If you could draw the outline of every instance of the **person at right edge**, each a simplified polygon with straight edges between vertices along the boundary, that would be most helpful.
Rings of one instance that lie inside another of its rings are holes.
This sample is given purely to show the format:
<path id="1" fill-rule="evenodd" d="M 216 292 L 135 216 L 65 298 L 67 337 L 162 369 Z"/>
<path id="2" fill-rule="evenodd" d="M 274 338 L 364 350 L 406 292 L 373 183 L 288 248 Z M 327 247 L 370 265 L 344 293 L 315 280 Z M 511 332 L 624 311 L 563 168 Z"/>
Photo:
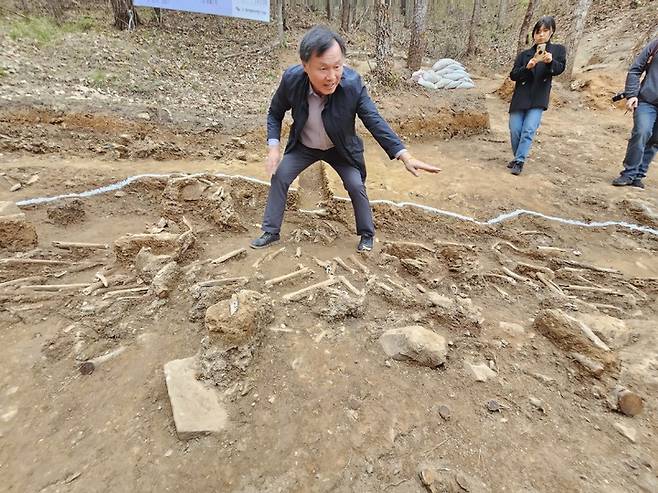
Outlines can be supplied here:
<path id="1" fill-rule="evenodd" d="M 540 125 L 543 113 L 548 107 L 553 77 L 562 73 L 566 66 L 566 48 L 560 44 L 551 44 L 551 39 L 556 29 L 555 19 L 551 16 L 544 16 L 539 19 L 532 31 L 534 44 L 531 48 L 518 54 L 513 68 L 510 74 L 511 80 L 516 82 L 509 110 L 509 123 L 511 142 L 514 158 L 508 165 L 513 175 L 520 175 L 530 151 L 535 134 Z"/>
<path id="2" fill-rule="evenodd" d="M 623 164 L 624 168 L 619 176 L 611 182 L 615 186 L 632 186 L 640 188 L 645 188 L 642 179 L 646 177 L 649 166 L 658 151 L 658 63 L 655 59 L 658 55 L 658 37 L 650 42 L 641 52 L 631 66 L 627 75 L 624 94 L 627 99 L 626 107 L 628 111 L 633 111 L 634 124 Z M 646 76 L 640 82 L 643 72 Z"/>

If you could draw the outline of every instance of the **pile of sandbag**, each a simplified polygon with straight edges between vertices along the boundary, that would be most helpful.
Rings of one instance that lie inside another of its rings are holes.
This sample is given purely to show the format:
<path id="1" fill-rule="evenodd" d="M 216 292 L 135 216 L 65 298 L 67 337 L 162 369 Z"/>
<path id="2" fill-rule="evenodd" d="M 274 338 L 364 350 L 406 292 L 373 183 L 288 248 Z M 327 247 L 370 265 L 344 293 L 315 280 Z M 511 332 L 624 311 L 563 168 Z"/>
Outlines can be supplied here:
<path id="1" fill-rule="evenodd" d="M 455 60 L 448 58 L 438 60 L 429 70 L 420 70 L 415 72 L 412 76 L 413 80 L 424 87 L 431 89 L 470 89 L 476 87 L 463 65 Z"/>

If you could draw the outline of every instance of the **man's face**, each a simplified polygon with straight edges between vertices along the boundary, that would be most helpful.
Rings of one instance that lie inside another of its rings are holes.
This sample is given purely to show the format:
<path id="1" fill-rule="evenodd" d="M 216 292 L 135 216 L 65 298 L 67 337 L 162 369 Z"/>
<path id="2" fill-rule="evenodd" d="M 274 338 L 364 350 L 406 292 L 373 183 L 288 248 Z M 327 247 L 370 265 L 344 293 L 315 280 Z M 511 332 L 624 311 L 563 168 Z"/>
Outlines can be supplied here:
<path id="1" fill-rule="evenodd" d="M 533 35 L 535 43 L 538 44 L 544 43 L 548 43 L 553 33 L 552 29 L 542 26 Z"/>
<path id="2" fill-rule="evenodd" d="M 320 56 L 313 54 L 308 62 L 303 62 L 304 70 L 308 76 L 313 89 L 316 94 L 324 96 L 332 94 L 336 89 L 340 81 L 342 76 L 344 60 L 342 52 L 338 43 L 334 41 L 334 44 Z"/>

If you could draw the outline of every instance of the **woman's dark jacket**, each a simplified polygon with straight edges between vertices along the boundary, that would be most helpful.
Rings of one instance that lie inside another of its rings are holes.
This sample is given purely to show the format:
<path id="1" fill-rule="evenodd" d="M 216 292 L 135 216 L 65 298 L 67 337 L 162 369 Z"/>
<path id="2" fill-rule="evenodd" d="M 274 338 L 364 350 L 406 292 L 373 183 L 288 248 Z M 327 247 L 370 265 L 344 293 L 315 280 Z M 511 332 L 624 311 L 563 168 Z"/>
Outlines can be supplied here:
<path id="1" fill-rule="evenodd" d="M 517 57 L 510 75 L 511 80 L 516 82 L 509 112 L 523 111 L 534 108 L 540 108 L 547 111 L 552 82 L 552 77 L 561 74 L 566 68 L 566 49 L 563 45 L 547 43 L 546 50 L 552 54 L 553 58 L 551 63 L 538 62 L 534 68 L 530 70 L 525 67 L 536 52 L 536 45 L 520 53 Z"/>

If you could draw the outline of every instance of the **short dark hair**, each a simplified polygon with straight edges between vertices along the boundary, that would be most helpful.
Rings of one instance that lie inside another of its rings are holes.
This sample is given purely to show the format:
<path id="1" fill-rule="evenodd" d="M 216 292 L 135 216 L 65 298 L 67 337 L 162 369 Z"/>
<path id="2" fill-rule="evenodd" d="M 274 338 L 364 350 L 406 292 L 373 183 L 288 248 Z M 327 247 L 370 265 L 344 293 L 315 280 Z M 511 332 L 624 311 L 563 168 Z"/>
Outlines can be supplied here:
<path id="1" fill-rule="evenodd" d="M 342 38 L 336 33 L 324 26 L 317 25 L 307 32 L 302 39 L 299 48 L 299 54 L 302 62 L 307 63 L 313 55 L 320 56 L 333 46 L 334 42 L 338 43 L 343 55 L 346 56 L 346 47 Z"/>
<path id="2" fill-rule="evenodd" d="M 534 27 L 532 32 L 533 36 L 543 27 L 549 29 L 555 34 L 556 28 L 556 24 L 554 16 L 542 16 L 537 22 Z"/>

